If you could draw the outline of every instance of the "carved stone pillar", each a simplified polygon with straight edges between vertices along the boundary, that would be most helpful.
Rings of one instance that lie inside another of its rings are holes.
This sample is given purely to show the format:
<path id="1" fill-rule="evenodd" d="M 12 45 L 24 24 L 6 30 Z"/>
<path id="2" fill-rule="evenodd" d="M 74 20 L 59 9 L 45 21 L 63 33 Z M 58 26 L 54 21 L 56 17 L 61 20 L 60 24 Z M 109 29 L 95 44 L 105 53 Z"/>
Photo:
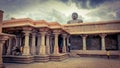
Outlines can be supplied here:
<path id="1" fill-rule="evenodd" d="M 6 42 L 2 40 L 0 40 L 0 68 L 4 67 L 3 66 L 2 54 L 3 48 L 3 44 Z"/>
<path id="2" fill-rule="evenodd" d="M 70 35 L 68 35 L 67 38 L 67 51 L 70 52 L 70 44 L 71 46 L 70 41 Z"/>
<path id="3" fill-rule="evenodd" d="M 39 33 L 37 36 L 37 44 L 36 51 L 36 55 L 39 55 L 40 51 L 41 39 L 41 35 Z"/>
<path id="4" fill-rule="evenodd" d="M 59 54 L 59 50 L 58 43 L 58 37 L 61 31 L 59 30 L 55 30 L 53 31 L 55 39 L 54 42 L 55 40 L 54 45 L 54 50 L 53 54 Z"/>
<path id="5" fill-rule="evenodd" d="M 105 36 L 108 34 L 100 34 L 102 47 L 101 49 L 103 50 L 107 49 L 105 47 Z"/>
<path id="6" fill-rule="evenodd" d="M 66 51 L 66 40 L 67 34 L 63 34 L 63 45 L 62 52 L 65 53 L 66 53 L 67 49 Z"/>
<path id="7" fill-rule="evenodd" d="M 50 37 L 50 53 L 53 53 L 53 49 L 55 48 L 53 48 L 54 42 L 53 38 L 55 37 L 51 36 Z"/>
<path id="8" fill-rule="evenodd" d="M 40 35 L 39 33 L 40 36 L 39 39 L 42 39 L 37 41 L 40 42 L 40 46 L 39 53 L 38 55 L 35 55 L 35 61 L 40 62 L 45 62 L 49 61 L 49 57 L 46 53 L 45 38 L 45 36 L 47 32 L 47 28 L 40 28 L 39 31 Z M 38 47 L 39 47 L 39 46 L 38 45 Z"/>
<path id="9" fill-rule="evenodd" d="M 49 56 L 50 52 L 50 34 L 47 34 L 46 39 L 46 52 Z"/>
<path id="10" fill-rule="evenodd" d="M 54 50 L 54 54 L 59 54 L 59 50 L 58 43 L 58 38 L 59 34 L 57 33 L 55 33 L 55 39 Z"/>
<path id="11" fill-rule="evenodd" d="M 83 50 L 84 50 L 88 49 L 86 47 L 86 41 L 87 35 L 80 35 L 82 36 L 83 44 Z"/>
<path id="12" fill-rule="evenodd" d="M 36 33 L 32 33 L 32 42 L 31 51 L 31 55 L 36 55 L 36 48 L 35 43 L 36 37 Z"/>
<path id="13" fill-rule="evenodd" d="M 40 50 L 39 54 L 41 55 L 45 55 L 46 53 L 46 52 L 45 48 L 46 50 L 45 45 L 45 36 L 46 32 L 40 32 L 41 34 L 41 41 L 40 39 L 41 43 Z"/>
<path id="14" fill-rule="evenodd" d="M 3 46 L 5 42 L 5 40 L 6 40 L 10 37 L 6 36 L 0 36 L 0 68 L 4 68 L 2 57 Z"/>
<path id="15" fill-rule="evenodd" d="M 12 48 L 11 42 L 12 44 L 12 38 L 9 38 L 9 42 L 6 55 L 10 55 L 11 53 L 11 46 Z"/>
<path id="16" fill-rule="evenodd" d="M 30 55 L 29 46 L 29 36 L 31 31 L 26 31 L 28 30 L 22 32 L 26 33 L 25 34 L 25 42 L 24 46 L 23 55 Z"/>
<path id="17" fill-rule="evenodd" d="M 17 35 L 15 39 L 16 40 L 16 44 L 15 47 L 20 47 L 21 39 L 20 41 L 20 36 Z"/>

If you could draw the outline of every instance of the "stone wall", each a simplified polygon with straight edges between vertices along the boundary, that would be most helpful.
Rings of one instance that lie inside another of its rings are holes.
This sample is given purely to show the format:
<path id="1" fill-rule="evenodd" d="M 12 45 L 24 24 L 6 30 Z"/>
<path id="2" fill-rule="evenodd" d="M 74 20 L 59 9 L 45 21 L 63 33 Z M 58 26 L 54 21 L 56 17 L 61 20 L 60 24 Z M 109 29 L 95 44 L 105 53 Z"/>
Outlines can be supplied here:
<path id="1" fill-rule="evenodd" d="M 118 48 L 120 51 L 120 34 L 118 34 Z"/>
<path id="2" fill-rule="evenodd" d="M 101 48 L 101 42 L 100 37 L 96 36 L 88 36 L 87 39 L 87 50 L 100 50 Z"/>
<path id="3" fill-rule="evenodd" d="M 119 42 L 117 38 L 119 38 L 117 36 L 119 35 L 116 34 L 109 34 L 111 35 L 107 35 L 105 41 L 106 49 L 109 50 L 118 50 L 119 49 L 118 46 L 119 45 L 118 42 Z"/>
<path id="4" fill-rule="evenodd" d="M 82 50 L 82 40 L 81 36 L 77 35 L 71 35 L 70 39 L 71 49 L 72 50 Z"/>

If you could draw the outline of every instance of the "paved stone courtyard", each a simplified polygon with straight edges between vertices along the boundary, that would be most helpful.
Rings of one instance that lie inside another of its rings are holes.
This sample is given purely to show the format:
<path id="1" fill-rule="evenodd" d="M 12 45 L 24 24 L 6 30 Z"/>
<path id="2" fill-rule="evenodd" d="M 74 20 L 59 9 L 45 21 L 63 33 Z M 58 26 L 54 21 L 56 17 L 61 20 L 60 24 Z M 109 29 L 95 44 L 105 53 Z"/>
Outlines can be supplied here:
<path id="1" fill-rule="evenodd" d="M 3 64 L 7 67 L 5 68 L 120 68 L 120 60 L 116 59 L 110 59 L 110 60 L 103 58 L 88 58 L 84 57 L 86 58 L 81 57 L 79 58 L 70 58 L 59 62 L 51 61 L 44 63 L 38 63 L 24 64 L 10 63 L 5 63 Z"/>

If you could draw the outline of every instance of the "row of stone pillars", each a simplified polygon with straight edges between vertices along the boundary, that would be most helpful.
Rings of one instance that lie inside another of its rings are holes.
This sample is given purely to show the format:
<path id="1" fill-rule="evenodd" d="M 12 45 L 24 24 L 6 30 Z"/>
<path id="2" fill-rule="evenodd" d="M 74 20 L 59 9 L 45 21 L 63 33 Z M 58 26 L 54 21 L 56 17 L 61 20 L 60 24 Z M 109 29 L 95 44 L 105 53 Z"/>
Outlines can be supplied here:
<path id="1" fill-rule="evenodd" d="M 105 38 L 106 34 L 100 34 L 102 47 L 102 50 L 105 50 Z M 83 40 L 83 50 L 86 50 L 86 39 L 88 35 L 81 35 Z"/>
<path id="2" fill-rule="evenodd" d="M 40 30 L 39 35 L 38 34 L 37 36 L 35 32 L 32 32 L 32 34 L 31 32 L 32 31 L 25 30 L 27 31 L 23 31 L 25 36 L 24 44 L 23 53 L 22 55 L 30 55 L 31 52 L 31 56 L 32 55 L 47 55 L 45 54 L 49 55 L 50 53 L 50 40 L 51 42 L 50 37 L 50 33 L 49 33 L 46 31 L 41 31 Z M 59 54 L 58 38 L 58 37 L 60 33 L 61 32 L 56 32 L 56 31 L 52 34 L 54 34 L 54 49 L 53 47 L 54 51 L 53 49 L 53 54 Z M 65 54 L 66 52 L 66 42 L 67 34 L 63 34 L 63 48 L 62 49 L 64 50 L 62 50 Z M 33 35 L 32 36 L 32 40 L 31 51 L 30 53 L 29 41 L 30 35 L 30 33 Z M 45 37 L 46 39 L 46 45 L 45 42 Z M 36 44 L 36 42 L 37 41 L 37 46 L 35 46 Z M 37 40 L 36 39 L 36 35 L 37 37 L 38 37 Z"/>

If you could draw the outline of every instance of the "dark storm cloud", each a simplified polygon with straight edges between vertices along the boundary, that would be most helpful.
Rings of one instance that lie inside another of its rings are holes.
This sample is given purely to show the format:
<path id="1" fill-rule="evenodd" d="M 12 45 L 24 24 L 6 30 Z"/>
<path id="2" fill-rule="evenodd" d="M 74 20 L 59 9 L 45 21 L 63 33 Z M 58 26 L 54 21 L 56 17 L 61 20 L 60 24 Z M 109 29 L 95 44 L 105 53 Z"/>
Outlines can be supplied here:
<path id="1" fill-rule="evenodd" d="M 5 19 L 10 19 L 11 17 L 20 18 L 28 17 L 33 19 L 38 20 L 43 19 L 47 21 L 57 21 L 61 23 L 66 23 L 69 19 L 70 21 L 70 16 L 72 12 L 78 12 L 78 14 L 83 16 L 85 22 L 93 21 L 106 20 L 114 20 L 118 19 L 119 21 L 120 17 L 120 0 L 0 0 L 0 9 L 5 11 L 4 16 Z"/>

